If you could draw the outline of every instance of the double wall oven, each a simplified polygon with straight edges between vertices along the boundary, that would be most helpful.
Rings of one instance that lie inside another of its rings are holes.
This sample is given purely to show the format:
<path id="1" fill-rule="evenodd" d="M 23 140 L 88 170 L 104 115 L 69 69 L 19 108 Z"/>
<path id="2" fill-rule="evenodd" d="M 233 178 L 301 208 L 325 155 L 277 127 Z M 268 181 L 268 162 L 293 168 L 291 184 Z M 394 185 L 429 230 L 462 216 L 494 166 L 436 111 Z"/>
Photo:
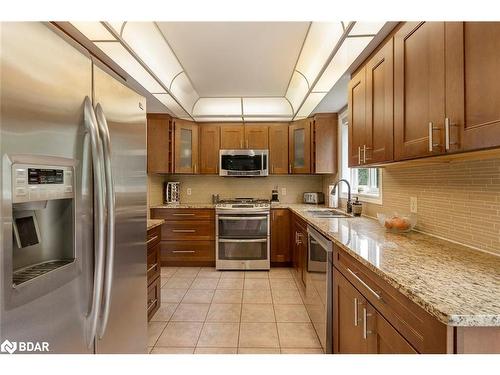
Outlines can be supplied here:
<path id="1" fill-rule="evenodd" d="M 270 266 L 270 201 L 240 198 L 238 199 L 222 201 L 216 205 L 216 268 L 220 270 L 233 270 L 237 269 L 256 270 L 268 270 Z"/>

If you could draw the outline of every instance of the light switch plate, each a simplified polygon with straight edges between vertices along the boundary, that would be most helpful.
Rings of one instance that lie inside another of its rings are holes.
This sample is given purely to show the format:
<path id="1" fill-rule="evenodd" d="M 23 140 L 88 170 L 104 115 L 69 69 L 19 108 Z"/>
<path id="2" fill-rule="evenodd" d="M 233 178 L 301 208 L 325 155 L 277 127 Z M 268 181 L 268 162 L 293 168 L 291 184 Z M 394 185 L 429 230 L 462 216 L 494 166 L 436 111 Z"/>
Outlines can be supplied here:
<path id="1" fill-rule="evenodd" d="M 287 189 L 284 187 L 282 187 L 281 190 L 281 194 L 282 196 L 286 196 L 287 194 Z"/>
<path id="2" fill-rule="evenodd" d="M 417 197 L 410 197 L 410 212 L 413 213 L 417 213 Z"/>
<path id="3" fill-rule="evenodd" d="M 187 194 L 189 197 L 192 193 L 192 192 L 191 188 L 187 188 Z"/>

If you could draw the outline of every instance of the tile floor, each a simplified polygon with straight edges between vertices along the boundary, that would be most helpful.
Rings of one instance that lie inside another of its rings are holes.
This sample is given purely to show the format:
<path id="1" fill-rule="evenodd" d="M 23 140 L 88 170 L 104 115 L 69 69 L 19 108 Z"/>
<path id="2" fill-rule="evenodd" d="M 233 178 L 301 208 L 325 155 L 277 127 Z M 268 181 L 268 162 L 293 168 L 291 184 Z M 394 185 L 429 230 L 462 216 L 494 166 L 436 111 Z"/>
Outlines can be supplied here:
<path id="1" fill-rule="evenodd" d="M 162 305 L 149 324 L 149 351 L 154 354 L 238 354 L 322 354 L 321 346 L 309 317 L 291 271 L 286 268 L 274 268 L 269 271 L 217 271 L 213 268 L 187 267 L 163 267 L 161 274 L 161 291 Z"/>

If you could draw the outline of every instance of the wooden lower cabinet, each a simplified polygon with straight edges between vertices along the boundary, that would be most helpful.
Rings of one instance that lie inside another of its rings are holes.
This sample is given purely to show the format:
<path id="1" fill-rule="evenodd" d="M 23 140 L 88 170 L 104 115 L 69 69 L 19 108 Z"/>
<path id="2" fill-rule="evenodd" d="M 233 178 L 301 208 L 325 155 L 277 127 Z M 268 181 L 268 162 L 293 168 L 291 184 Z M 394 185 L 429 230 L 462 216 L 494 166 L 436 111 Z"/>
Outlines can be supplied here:
<path id="1" fill-rule="evenodd" d="M 148 321 L 149 321 L 161 305 L 161 272 L 160 249 L 160 227 L 151 228 L 147 233 L 147 271 L 146 269 L 147 277 L 147 311 Z"/>
<path id="2" fill-rule="evenodd" d="M 271 265 L 281 265 L 286 266 L 291 264 L 292 258 L 292 252 L 290 246 L 290 213 L 288 209 L 271 209 Z"/>
<path id="3" fill-rule="evenodd" d="M 307 254 L 308 250 L 307 233 L 307 224 L 295 214 L 291 214 L 291 238 L 290 236 L 292 255 L 292 263 L 297 281 L 298 280 L 302 283 L 304 287 L 306 286 L 307 266 Z"/>
<path id="4" fill-rule="evenodd" d="M 215 266 L 215 213 L 214 209 L 178 209 L 156 208 L 151 210 L 151 217 L 157 219 L 164 219 L 165 223 L 161 227 L 160 257 L 162 266 Z"/>

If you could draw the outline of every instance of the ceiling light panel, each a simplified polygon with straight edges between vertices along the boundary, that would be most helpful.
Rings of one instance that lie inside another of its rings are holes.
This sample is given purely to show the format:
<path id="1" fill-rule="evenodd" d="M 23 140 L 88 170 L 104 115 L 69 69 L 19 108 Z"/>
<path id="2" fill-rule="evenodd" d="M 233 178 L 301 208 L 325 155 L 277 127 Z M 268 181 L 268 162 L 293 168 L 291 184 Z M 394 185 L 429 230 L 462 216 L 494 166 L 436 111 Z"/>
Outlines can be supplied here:
<path id="1" fill-rule="evenodd" d="M 301 52 L 296 68 L 300 72 L 304 75 L 310 85 L 314 82 L 331 53 L 338 42 L 344 31 L 341 22 L 330 23 L 324 22 L 312 22 Z"/>
<path id="2" fill-rule="evenodd" d="M 137 55 L 149 68 L 165 86 L 169 87 L 172 83 L 172 81 L 176 75 L 184 70 L 178 61 L 175 55 L 168 45 L 160 32 L 154 22 L 127 22 L 123 30 L 122 37 L 123 39 Z"/>
<path id="3" fill-rule="evenodd" d="M 161 93 L 165 91 L 160 85 L 124 47 L 118 42 L 96 42 L 95 45 L 99 48 L 115 62 L 132 77 L 148 91 L 151 93 Z"/>
<path id="4" fill-rule="evenodd" d="M 263 98 L 243 98 L 243 112 L 244 116 L 288 116 L 292 116 L 293 112 L 289 102 L 285 98 L 281 97 L 269 98 L 261 97 Z"/>
<path id="5" fill-rule="evenodd" d="M 188 111 L 192 110 L 194 105 L 199 97 L 186 74 L 183 72 L 175 77 L 170 88 L 170 92 L 179 100 Z"/>
<path id="6" fill-rule="evenodd" d="M 297 117 L 300 118 L 307 117 L 316 107 L 321 101 L 327 93 L 328 92 L 323 92 L 319 93 L 311 92 L 305 101 L 297 114 Z"/>
<path id="7" fill-rule="evenodd" d="M 100 40 L 101 41 L 106 40 L 112 41 L 116 40 L 112 34 L 104 27 L 104 25 L 99 22 L 71 22 L 73 26 L 77 28 L 87 38 L 92 41 Z"/>
<path id="8" fill-rule="evenodd" d="M 342 45 L 333 58 L 313 89 L 313 92 L 328 92 L 346 71 L 374 37 L 354 37 L 352 38 L 346 38 Z"/>
<path id="9" fill-rule="evenodd" d="M 376 35 L 381 29 L 385 24 L 385 22 L 355 22 L 355 24 L 351 31 L 349 32 L 349 36 L 360 35 Z"/>
<path id="10" fill-rule="evenodd" d="M 298 110 L 300 104 L 306 95 L 309 89 L 309 85 L 303 75 L 295 71 L 293 74 L 285 96 L 289 101 L 294 111 Z"/>
<path id="11" fill-rule="evenodd" d="M 244 119 L 245 122 L 287 122 L 292 120 L 292 116 L 280 117 L 249 117 L 245 116 Z"/>
<path id="12" fill-rule="evenodd" d="M 195 121 L 200 122 L 242 122 L 242 117 L 206 117 L 200 116 L 202 117 L 195 117 Z"/>
<path id="13" fill-rule="evenodd" d="M 153 94 L 156 98 L 170 110 L 176 117 L 183 118 L 190 118 L 190 117 L 177 102 L 173 99 L 171 95 L 165 93 L 163 94 Z"/>
<path id="14" fill-rule="evenodd" d="M 121 33 L 122 28 L 125 23 L 124 21 L 109 21 L 105 23 L 110 27 L 111 27 L 119 36 Z"/>
<path id="15" fill-rule="evenodd" d="M 194 106 L 193 111 L 193 116 L 239 116 L 241 122 L 242 109 L 241 106 L 241 98 L 200 98 Z"/>

